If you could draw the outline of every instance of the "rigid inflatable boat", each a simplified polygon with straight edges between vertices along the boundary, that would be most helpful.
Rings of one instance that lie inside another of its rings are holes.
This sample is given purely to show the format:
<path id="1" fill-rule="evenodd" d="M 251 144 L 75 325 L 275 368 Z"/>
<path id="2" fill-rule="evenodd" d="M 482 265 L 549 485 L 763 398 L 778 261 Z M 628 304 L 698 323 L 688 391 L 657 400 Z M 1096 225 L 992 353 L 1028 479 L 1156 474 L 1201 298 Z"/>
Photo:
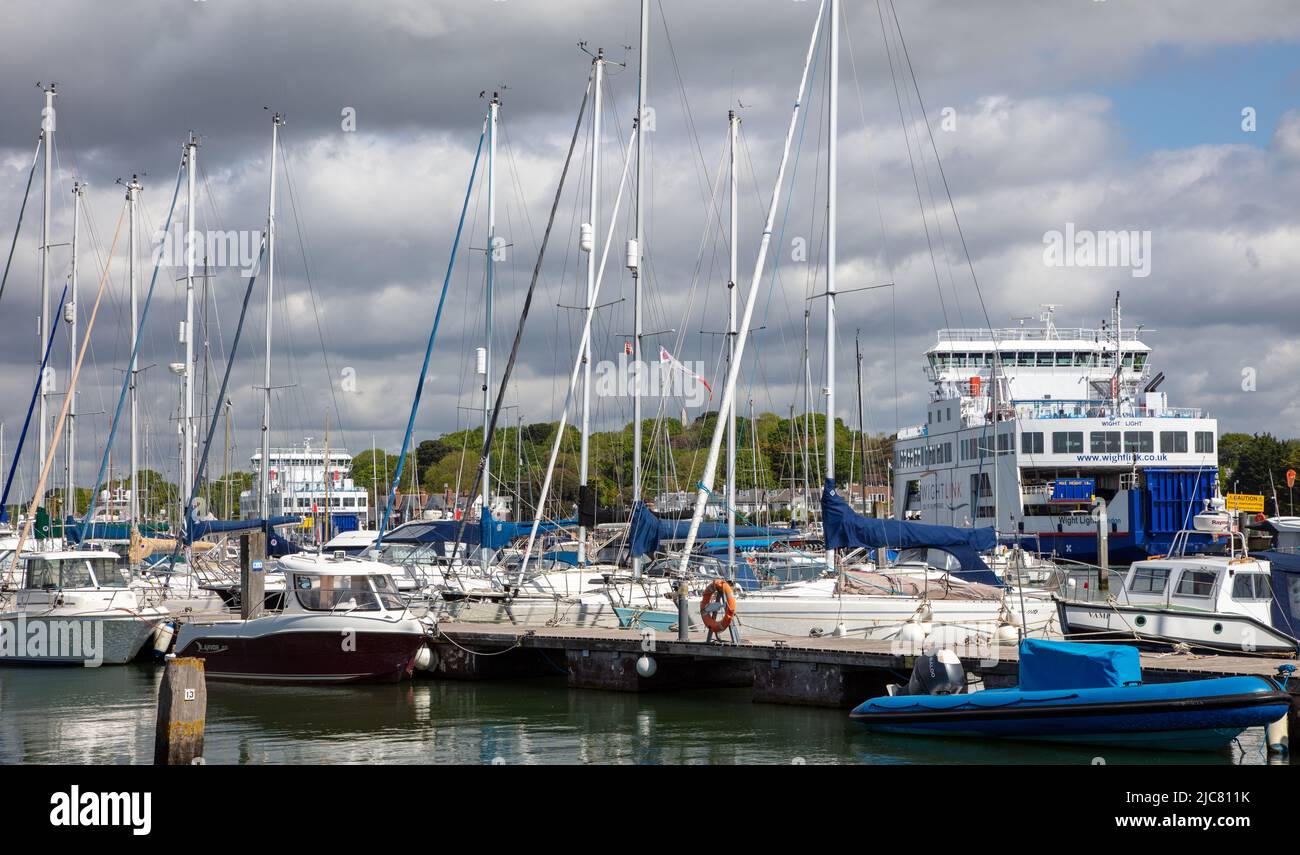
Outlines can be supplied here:
<path id="1" fill-rule="evenodd" d="M 969 736 L 1182 750 L 1202 750 L 1223 747 L 1248 727 L 1265 726 L 1287 715 L 1290 695 L 1275 680 L 1258 676 L 1240 676 L 1154 684 L 1143 684 L 1138 650 L 1132 647 L 1025 639 L 1020 648 L 1020 686 L 966 693 L 965 675 L 955 654 L 945 650 L 918 658 L 909 686 L 891 686 L 889 696 L 870 699 L 853 710 L 850 717 L 875 731 L 928 735 Z"/>

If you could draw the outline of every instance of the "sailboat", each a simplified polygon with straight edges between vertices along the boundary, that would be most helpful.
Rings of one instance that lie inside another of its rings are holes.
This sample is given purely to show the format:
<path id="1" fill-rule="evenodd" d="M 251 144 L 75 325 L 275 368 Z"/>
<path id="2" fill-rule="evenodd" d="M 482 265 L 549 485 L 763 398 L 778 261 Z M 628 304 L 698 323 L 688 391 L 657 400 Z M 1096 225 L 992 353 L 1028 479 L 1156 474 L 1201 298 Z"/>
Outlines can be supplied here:
<path id="1" fill-rule="evenodd" d="M 825 485 L 821 496 L 825 545 L 824 572 L 818 579 L 752 591 L 721 585 L 733 602 L 720 626 L 729 627 L 733 620 L 745 634 L 777 637 L 846 636 L 919 642 L 932 635 L 953 643 L 1017 639 L 1024 634 L 1046 631 L 1055 615 L 1050 600 L 1021 593 L 1013 599 L 978 555 L 995 544 L 993 529 L 917 528 L 902 521 L 877 521 L 859 516 L 835 491 L 835 333 L 837 246 L 839 0 L 822 0 L 811 38 L 743 316 L 735 335 L 735 349 L 719 407 L 722 417 L 715 426 L 687 540 L 680 558 L 678 577 L 689 578 L 692 553 L 717 471 L 723 431 L 735 403 L 740 366 L 768 250 L 787 162 L 823 20 L 828 24 L 829 123 L 826 180 L 827 227 L 826 290 L 821 296 L 826 302 Z M 681 639 L 706 622 L 715 633 L 720 621 L 704 619 L 719 587 L 715 582 L 701 595 L 678 596 L 675 625 Z M 837 549 L 884 549 L 908 547 L 901 560 L 887 571 L 870 567 L 856 571 L 837 561 Z"/>

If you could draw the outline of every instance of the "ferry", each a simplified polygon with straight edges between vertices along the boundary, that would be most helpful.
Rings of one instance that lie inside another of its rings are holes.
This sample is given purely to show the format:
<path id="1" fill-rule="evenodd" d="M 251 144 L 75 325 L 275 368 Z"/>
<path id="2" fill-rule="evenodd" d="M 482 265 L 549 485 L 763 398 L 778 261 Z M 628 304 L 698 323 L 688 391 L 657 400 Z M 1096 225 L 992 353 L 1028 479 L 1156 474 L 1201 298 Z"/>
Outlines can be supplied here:
<path id="1" fill-rule="evenodd" d="M 1026 549 L 1079 562 L 1097 561 L 1100 517 L 1105 514 L 1109 561 L 1127 563 L 1168 552 L 1174 538 L 1214 494 L 1217 475 L 1217 422 L 1200 409 L 1173 407 L 1159 388 L 1166 375 L 1151 370 L 1151 348 L 1141 339 L 1142 327 L 1123 329 L 1118 294 L 1109 320 L 1096 328 L 1059 328 L 1054 322 L 1055 306 L 1045 304 L 1040 325 L 995 329 L 942 329 L 926 354 L 926 376 L 932 383 L 926 424 L 900 430 L 894 449 L 894 484 L 898 518 L 951 526 L 995 526 L 1000 535 Z"/>

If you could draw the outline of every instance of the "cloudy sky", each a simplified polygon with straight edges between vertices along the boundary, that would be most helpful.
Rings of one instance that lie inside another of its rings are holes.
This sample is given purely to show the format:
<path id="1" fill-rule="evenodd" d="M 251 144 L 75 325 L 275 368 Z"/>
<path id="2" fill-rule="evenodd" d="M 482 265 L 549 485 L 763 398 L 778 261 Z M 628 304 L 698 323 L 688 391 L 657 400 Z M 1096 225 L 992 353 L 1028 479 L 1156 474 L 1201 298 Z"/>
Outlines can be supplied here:
<path id="1" fill-rule="evenodd" d="M 1207 407 L 1225 429 L 1297 435 L 1296 272 L 1300 263 L 1300 11 L 1289 1 L 1241 3 L 1101 0 L 970 2 L 844 3 L 840 76 L 839 289 L 895 284 L 842 297 L 839 304 L 840 416 L 856 421 L 852 339 L 860 333 L 869 428 L 890 431 L 925 418 L 921 354 L 940 326 L 1004 326 L 1056 303 L 1058 325 L 1097 325 L 1121 290 L 1126 324 L 1141 324 L 1174 405 Z M 212 0 L 99 3 L 44 0 L 7 4 L 0 73 L 0 237 L 9 244 L 39 132 L 42 83 L 58 82 L 51 244 L 71 240 L 73 177 L 87 183 L 80 261 L 84 325 L 123 206 L 122 179 L 142 174 L 141 279 L 148 286 L 150 242 L 166 220 L 186 134 L 200 135 L 196 215 L 201 232 L 256 232 L 266 224 L 271 111 L 283 112 L 273 339 L 274 445 L 323 441 L 327 411 L 334 444 L 399 446 L 487 105 L 480 92 L 501 91 L 502 123 L 496 168 L 498 231 L 508 245 L 497 268 L 493 369 L 503 367 L 592 62 L 586 51 L 606 50 L 598 235 L 603 242 L 617 195 L 636 94 L 638 3 L 634 0 L 387 0 L 372 3 Z M 647 331 L 682 360 L 697 360 L 716 387 L 726 308 L 726 112 L 741 114 L 739 267 L 746 290 L 818 4 L 813 0 L 652 0 L 646 173 Z M 812 388 L 824 385 L 824 302 L 806 299 L 825 288 L 826 42 L 818 44 L 769 262 L 761 278 L 741 407 L 780 412 L 803 407 L 804 307 L 809 306 Z M 556 418 L 577 340 L 586 269 L 577 234 L 587 214 L 593 136 L 585 118 L 512 387 L 507 421 Z M 476 422 L 473 348 L 483 345 L 487 188 L 479 170 L 417 426 L 420 438 Z M 40 170 L 0 309 L 0 409 L 7 467 L 34 379 L 39 295 Z M 184 269 L 162 266 L 141 342 L 141 414 L 151 467 L 176 471 L 179 386 L 167 365 L 183 358 Z M 98 466 L 130 347 L 124 226 L 80 386 L 80 481 L 89 482 Z M 1045 265 L 1043 236 L 1070 223 L 1078 229 L 1150 232 L 1150 276 L 1125 268 Z M 230 381 L 236 466 L 257 447 L 266 279 L 258 279 Z M 595 359 L 615 359 L 631 326 L 631 281 L 623 267 L 630 195 L 619 212 L 596 324 Z M 212 403 L 232 345 L 246 280 L 212 258 L 207 329 Z M 631 417 L 626 399 L 598 401 L 593 421 L 604 428 Z M 70 251 L 50 249 L 52 301 L 68 279 Z M 58 391 L 66 387 L 66 330 L 52 352 Z M 118 441 L 112 465 L 126 466 L 126 446 Z"/>

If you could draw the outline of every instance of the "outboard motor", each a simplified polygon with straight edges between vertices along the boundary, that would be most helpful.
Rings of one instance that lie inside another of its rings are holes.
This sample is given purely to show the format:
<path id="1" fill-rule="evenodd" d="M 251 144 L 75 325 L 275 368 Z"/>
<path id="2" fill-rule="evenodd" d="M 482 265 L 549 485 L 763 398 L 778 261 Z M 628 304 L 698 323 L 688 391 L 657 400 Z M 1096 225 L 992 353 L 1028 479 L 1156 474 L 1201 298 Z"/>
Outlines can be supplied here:
<path id="1" fill-rule="evenodd" d="M 931 653 L 921 654 L 916 657 L 913 671 L 907 686 L 892 684 L 887 687 L 890 696 L 905 695 L 941 695 L 962 694 L 966 692 L 966 676 L 960 659 L 953 650 L 940 649 Z"/>

